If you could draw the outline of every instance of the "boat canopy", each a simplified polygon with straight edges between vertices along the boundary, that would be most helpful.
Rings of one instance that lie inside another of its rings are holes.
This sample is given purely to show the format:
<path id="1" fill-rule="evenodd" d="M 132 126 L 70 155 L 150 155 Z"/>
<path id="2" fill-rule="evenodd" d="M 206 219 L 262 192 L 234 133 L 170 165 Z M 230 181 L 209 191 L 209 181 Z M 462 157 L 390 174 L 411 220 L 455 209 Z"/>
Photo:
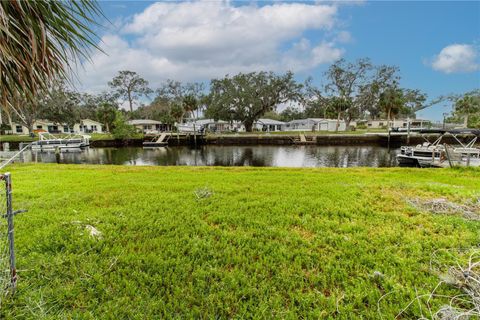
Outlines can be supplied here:
<path id="1" fill-rule="evenodd" d="M 421 133 L 433 133 L 444 134 L 448 133 L 453 134 L 471 134 L 475 135 L 480 136 L 480 129 L 468 129 L 464 128 L 466 129 L 452 129 L 448 130 L 440 129 L 425 129 L 418 131 Z"/>

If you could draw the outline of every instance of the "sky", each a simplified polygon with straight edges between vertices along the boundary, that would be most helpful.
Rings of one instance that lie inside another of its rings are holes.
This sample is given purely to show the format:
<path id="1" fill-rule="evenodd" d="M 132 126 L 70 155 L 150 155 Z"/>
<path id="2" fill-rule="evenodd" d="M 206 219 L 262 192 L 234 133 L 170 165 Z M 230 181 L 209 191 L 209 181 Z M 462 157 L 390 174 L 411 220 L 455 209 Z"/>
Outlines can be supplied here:
<path id="1" fill-rule="evenodd" d="M 151 83 L 153 89 L 167 79 L 207 82 L 211 79 L 239 73 L 264 70 L 278 72 L 293 71 L 300 82 L 311 76 L 316 85 L 325 84 L 324 72 L 330 64 L 341 58 L 351 61 L 368 56 L 375 65 L 385 64 L 399 66 L 402 87 L 423 90 L 431 100 L 445 94 L 467 92 L 480 87 L 480 2 L 440 1 L 360 1 L 314 2 L 210 1 L 161 2 L 139 1 L 105 1 L 100 4 L 108 21 L 100 22 L 103 26 L 96 29 L 102 51 L 95 51 L 78 72 L 79 89 L 91 92 L 100 92 L 108 89 L 107 83 L 121 70 L 134 70 Z M 440 121 L 451 108 L 447 102 L 418 112 L 417 117 Z"/>

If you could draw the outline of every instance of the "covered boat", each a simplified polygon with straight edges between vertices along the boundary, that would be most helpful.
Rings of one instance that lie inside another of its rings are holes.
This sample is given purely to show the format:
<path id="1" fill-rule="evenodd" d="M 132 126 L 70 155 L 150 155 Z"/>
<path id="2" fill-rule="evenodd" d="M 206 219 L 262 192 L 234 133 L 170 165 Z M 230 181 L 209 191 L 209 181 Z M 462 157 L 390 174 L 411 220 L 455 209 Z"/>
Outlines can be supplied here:
<path id="1" fill-rule="evenodd" d="M 39 133 L 39 140 L 31 143 L 31 150 L 50 150 L 59 149 L 59 150 L 84 148 L 89 146 L 90 136 L 86 135 L 72 134 L 65 135 L 67 136 L 58 137 L 46 132 L 41 132 L 43 133 Z"/>

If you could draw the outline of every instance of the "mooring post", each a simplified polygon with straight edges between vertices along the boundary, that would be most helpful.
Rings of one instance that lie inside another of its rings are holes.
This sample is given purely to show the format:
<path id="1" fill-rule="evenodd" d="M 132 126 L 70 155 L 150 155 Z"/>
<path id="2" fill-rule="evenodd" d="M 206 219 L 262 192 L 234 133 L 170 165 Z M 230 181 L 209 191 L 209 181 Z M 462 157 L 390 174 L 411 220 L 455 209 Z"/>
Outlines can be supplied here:
<path id="1" fill-rule="evenodd" d="M 11 279 L 12 291 L 15 292 L 17 279 L 16 268 L 15 256 L 14 245 L 14 225 L 13 220 L 14 214 L 12 208 L 12 193 L 11 174 L 7 172 L 4 176 L 6 187 L 6 197 L 7 211 L 6 215 L 8 227 L 9 254 L 10 258 L 10 269 Z"/>
<path id="2" fill-rule="evenodd" d="M 453 167 L 452 161 L 449 150 L 448 149 L 448 145 L 446 144 L 444 144 L 444 146 L 447 157 L 449 164 L 450 169 L 452 167 Z"/>
<path id="3" fill-rule="evenodd" d="M 388 133 L 387 144 L 389 150 L 390 148 L 390 138 L 391 132 L 389 127 L 388 129 Z"/>
<path id="4" fill-rule="evenodd" d="M 194 146 L 196 149 L 197 145 L 197 139 L 196 134 L 197 134 L 196 130 L 196 126 L 195 121 L 193 125 L 194 133 Z"/>
<path id="5" fill-rule="evenodd" d="M 410 119 L 408 119 L 407 122 L 407 145 L 411 144 L 410 143 L 410 128 L 411 130 L 410 123 Z"/>

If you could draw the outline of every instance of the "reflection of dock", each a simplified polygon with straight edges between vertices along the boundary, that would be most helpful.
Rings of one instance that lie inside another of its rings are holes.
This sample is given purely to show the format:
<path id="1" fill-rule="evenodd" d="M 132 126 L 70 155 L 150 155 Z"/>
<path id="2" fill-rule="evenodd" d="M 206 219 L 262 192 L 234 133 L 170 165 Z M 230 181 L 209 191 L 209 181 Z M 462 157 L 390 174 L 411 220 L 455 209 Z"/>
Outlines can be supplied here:
<path id="1" fill-rule="evenodd" d="M 0 161 L 3 161 L 11 158 L 15 156 L 18 152 L 19 151 L 0 151 Z"/>

